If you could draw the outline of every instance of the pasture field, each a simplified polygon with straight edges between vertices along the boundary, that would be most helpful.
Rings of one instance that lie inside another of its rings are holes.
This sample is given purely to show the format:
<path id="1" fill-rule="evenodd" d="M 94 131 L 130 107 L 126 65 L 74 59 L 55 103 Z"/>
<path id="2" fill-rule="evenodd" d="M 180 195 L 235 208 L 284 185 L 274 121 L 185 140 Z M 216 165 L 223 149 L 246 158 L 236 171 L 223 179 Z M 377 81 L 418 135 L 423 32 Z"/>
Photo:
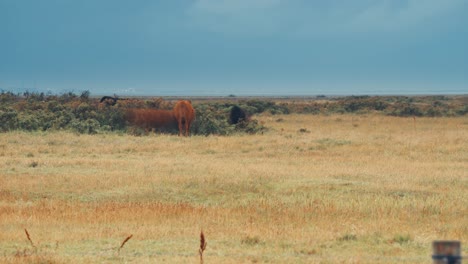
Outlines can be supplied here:
<path id="1" fill-rule="evenodd" d="M 262 134 L 249 135 L 180 137 L 173 135 L 154 134 L 138 137 L 120 133 L 80 135 L 69 132 L 8 132 L 0 134 L 0 263 L 199 263 L 200 230 L 206 235 L 207 247 L 203 255 L 204 263 L 431 263 L 431 241 L 440 239 L 461 240 L 464 254 L 468 252 L 468 122 L 467 116 L 448 118 L 408 118 L 377 115 L 263 115 L 253 117 L 270 129 Z M 133 235 L 119 250 L 123 240 Z"/>

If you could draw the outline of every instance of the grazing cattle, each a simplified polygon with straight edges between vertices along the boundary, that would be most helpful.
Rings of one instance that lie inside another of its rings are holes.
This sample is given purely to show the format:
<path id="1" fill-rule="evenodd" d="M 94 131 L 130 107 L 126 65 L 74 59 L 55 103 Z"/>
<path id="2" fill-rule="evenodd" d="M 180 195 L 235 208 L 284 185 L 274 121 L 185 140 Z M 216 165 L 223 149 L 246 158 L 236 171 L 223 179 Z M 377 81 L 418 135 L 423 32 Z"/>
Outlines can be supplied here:
<path id="1" fill-rule="evenodd" d="M 190 127 L 192 123 L 195 118 L 195 112 L 190 101 L 186 100 L 181 100 L 176 103 L 176 104 L 173 110 L 174 112 L 175 119 L 177 120 L 179 131 L 179 136 L 189 136 L 190 134 Z"/>
<path id="2" fill-rule="evenodd" d="M 116 104 L 118 99 L 117 97 L 105 96 L 103 96 L 100 101 L 100 103 L 105 103 L 107 105 L 112 105 L 112 106 Z"/>
<path id="3" fill-rule="evenodd" d="M 128 109 L 126 114 L 126 118 L 130 124 L 143 128 L 148 131 L 155 130 L 155 131 L 166 132 L 177 129 L 177 121 L 172 110 L 167 110 L 145 109 Z"/>
<path id="4" fill-rule="evenodd" d="M 231 109 L 229 117 L 229 123 L 232 125 L 238 124 L 238 123 L 243 121 L 247 121 L 247 116 L 244 110 L 238 106 L 236 105 L 234 105 Z"/>

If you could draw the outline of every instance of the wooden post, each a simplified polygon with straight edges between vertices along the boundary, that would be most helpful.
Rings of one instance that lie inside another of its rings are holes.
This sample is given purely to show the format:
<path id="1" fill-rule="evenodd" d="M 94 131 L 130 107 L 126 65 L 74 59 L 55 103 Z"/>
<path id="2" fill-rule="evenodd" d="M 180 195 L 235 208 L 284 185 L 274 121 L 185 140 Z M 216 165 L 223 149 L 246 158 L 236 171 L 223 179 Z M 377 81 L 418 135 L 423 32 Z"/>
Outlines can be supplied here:
<path id="1" fill-rule="evenodd" d="M 433 257 L 434 264 L 461 264 L 461 245 L 460 241 L 433 241 L 432 247 L 433 249 L 433 254 L 432 259 Z"/>

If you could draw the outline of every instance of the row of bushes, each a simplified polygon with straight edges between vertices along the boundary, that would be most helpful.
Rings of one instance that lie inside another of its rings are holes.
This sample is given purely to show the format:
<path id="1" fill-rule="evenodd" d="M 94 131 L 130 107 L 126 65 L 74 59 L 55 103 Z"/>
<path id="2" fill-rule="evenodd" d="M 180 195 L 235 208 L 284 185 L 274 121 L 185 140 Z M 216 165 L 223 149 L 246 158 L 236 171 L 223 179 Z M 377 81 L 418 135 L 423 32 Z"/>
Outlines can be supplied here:
<path id="1" fill-rule="evenodd" d="M 266 129 L 254 119 L 249 119 L 234 125 L 228 123 L 229 112 L 234 105 L 241 107 L 249 115 L 264 113 L 275 114 L 303 113 L 308 114 L 357 113 L 377 112 L 394 116 L 459 116 L 468 114 L 468 96 L 453 97 L 439 96 L 416 97 L 394 96 L 381 97 L 361 96 L 352 96 L 340 98 L 317 98 L 313 100 L 300 100 L 291 98 L 287 100 L 251 100 L 233 99 L 222 101 L 206 101 L 194 102 L 197 117 L 192 127 L 192 134 L 205 135 L 213 134 L 226 135 L 234 133 L 260 133 Z M 87 90 L 78 95 L 71 92 L 59 95 L 48 95 L 41 93 L 32 93 L 14 94 L 10 92 L 0 92 L 0 131 L 19 130 L 35 131 L 40 130 L 68 130 L 90 134 L 107 131 L 116 131 L 127 132 L 131 131 L 124 117 L 125 109 L 130 108 L 143 108 L 172 109 L 173 102 L 159 98 L 131 99 L 120 99 L 114 104 L 101 103 L 97 98 L 92 98 Z"/>
<path id="2" fill-rule="evenodd" d="M 58 111 L 51 111 L 42 109 L 33 111 L 19 111 L 13 107 L 0 107 L 0 131 L 19 130 L 33 131 L 60 130 L 72 130 L 81 133 L 93 134 L 102 131 L 123 130 L 125 127 L 125 122 L 123 119 L 123 115 L 117 112 L 104 111 L 97 112 L 88 103 L 82 103 L 76 108 L 61 107 L 62 109 Z"/>
<path id="3" fill-rule="evenodd" d="M 117 103 L 113 105 L 102 102 L 95 98 L 90 98 L 89 92 L 84 92 L 80 95 L 69 93 L 58 96 L 33 93 L 26 93 L 22 95 L 5 92 L 0 94 L 0 131 L 22 130 L 31 131 L 64 130 L 70 130 L 79 133 L 91 134 L 109 131 L 129 132 L 135 134 L 142 134 L 147 132 L 140 129 L 136 129 L 129 126 L 125 119 L 125 113 L 127 108 L 139 108 L 172 109 L 174 103 L 161 98 L 147 99 L 119 99 Z M 237 124 L 229 124 L 228 119 L 230 108 L 235 104 L 218 104 L 203 103 L 194 105 L 197 117 L 191 129 L 193 135 L 208 135 L 212 134 L 225 135 L 236 133 L 258 133 L 264 131 L 265 127 L 261 125 L 255 120 L 245 120 Z M 259 113 L 259 109 L 251 106 L 252 113 Z"/>
<path id="4" fill-rule="evenodd" d="M 364 113 L 377 112 L 387 115 L 405 117 L 411 116 L 424 117 L 460 116 L 468 114 L 468 96 L 455 96 L 451 97 L 445 96 L 422 96 L 418 97 L 396 96 L 351 96 L 349 97 L 323 99 L 319 100 L 279 103 L 291 112 L 300 113 L 321 114 L 342 113 L 356 113 L 360 114 Z"/>

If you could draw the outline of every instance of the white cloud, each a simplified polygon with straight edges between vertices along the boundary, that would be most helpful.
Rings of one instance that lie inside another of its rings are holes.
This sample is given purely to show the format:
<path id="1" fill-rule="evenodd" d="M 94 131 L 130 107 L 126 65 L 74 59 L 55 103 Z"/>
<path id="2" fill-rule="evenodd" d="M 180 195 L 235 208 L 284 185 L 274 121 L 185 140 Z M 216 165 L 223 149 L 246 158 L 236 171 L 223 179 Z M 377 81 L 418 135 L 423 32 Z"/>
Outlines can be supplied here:
<path id="1" fill-rule="evenodd" d="M 349 21 L 342 21 L 344 29 L 352 31 L 379 31 L 398 30 L 419 25 L 426 22 L 435 17 L 444 15 L 460 6 L 466 0 L 407 0 L 401 1 L 402 5 L 396 6 L 394 4 L 395 0 L 377 0 L 379 1 L 374 1 L 364 9 L 350 17 Z"/>
<path id="2" fill-rule="evenodd" d="M 363 32 L 388 31 L 400 30 L 423 24 L 436 17 L 446 15 L 464 4 L 468 3 L 468 0 L 331 0 L 327 1 L 299 0 L 195 0 L 188 10 L 191 24 L 199 29 L 227 34 L 256 35 L 289 34 L 307 35 L 324 34 L 333 34 Z"/>
<path id="3" fill-rule="evenodd" d="M 229 34 L 247 34 L 262 35 L 275 33 L 278 29 L 278 24 L 274 17 L 285 1 L 286 0 L 196 0 L 188 10 L 190 18 L 190 23 L 196 27 L 210 31 Z"/>
<path id="4" fill-rule="evenodd" d="M 198 11 L 209 13 L 227 15 L 232 15 L 236 16 L 243 12 L 251 10 L 256 10 L 260 11 L 276 7 L 283 1 L 281 0 L 196 0 L 192 8 Z"/>

